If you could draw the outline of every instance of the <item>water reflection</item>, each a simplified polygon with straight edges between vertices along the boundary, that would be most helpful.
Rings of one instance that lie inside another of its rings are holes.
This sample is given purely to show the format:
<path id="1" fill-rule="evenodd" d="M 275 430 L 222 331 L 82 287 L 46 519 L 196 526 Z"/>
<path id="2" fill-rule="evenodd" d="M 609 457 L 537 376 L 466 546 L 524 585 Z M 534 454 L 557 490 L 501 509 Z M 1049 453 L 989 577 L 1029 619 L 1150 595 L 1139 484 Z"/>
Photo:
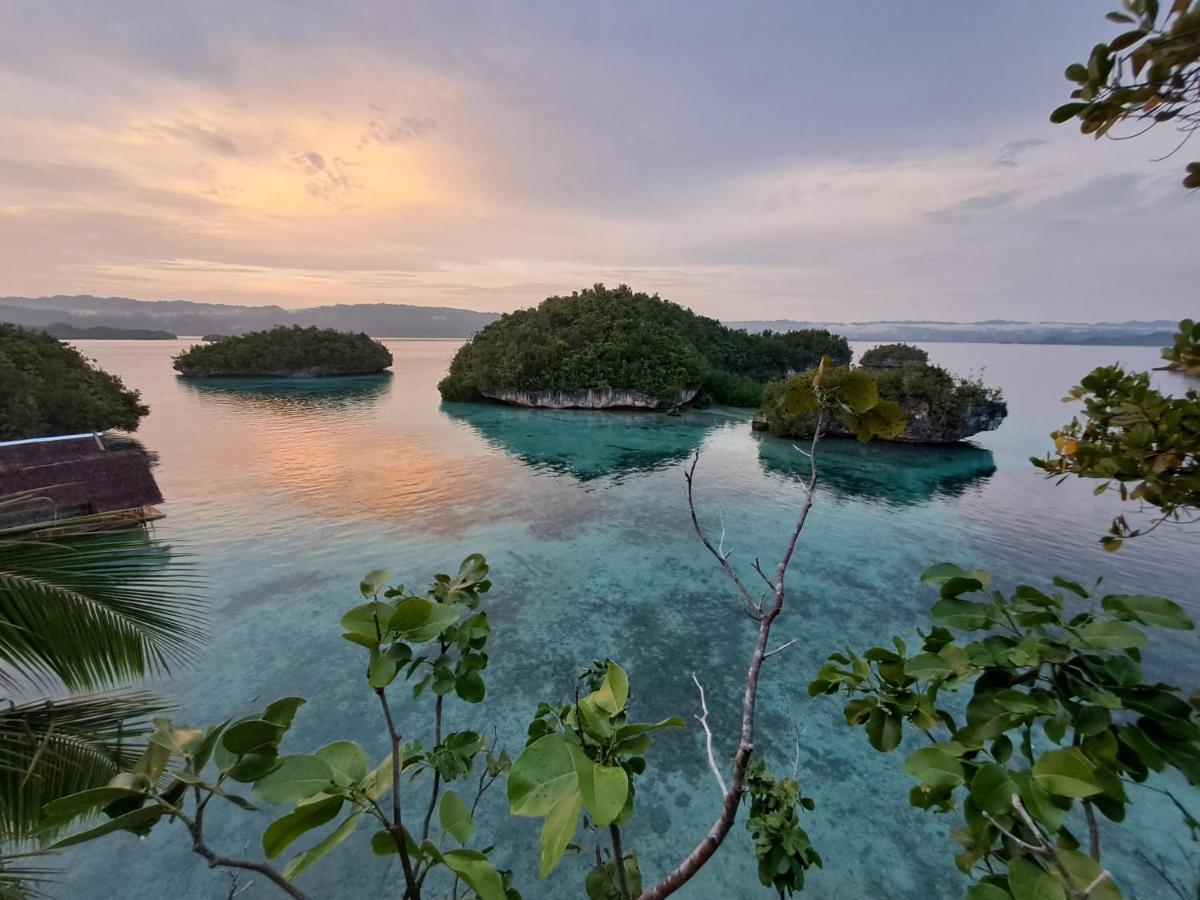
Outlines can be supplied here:
<path id="1" fill-rule="evenodd" d="M 441 405 L 442 412 L 452 420 L 466 426 L 489 444 L 535 469 L 556 474 L 568 474 L 582 482 L 608 477 L 617 481 L 629 475 L 654 471 L 685 459 L 699 447 L 706 434 L 716 427 L 744 421 L 741 417 L 711 410 L 689 410 L 678 416 L 635 411 L 602 411 L 522 409 L 494 404 L 455 403 Z"/>
<path id="2" fill-rule="evenodd" d="M 338 411 L 358 407 L 370 408 L 378 404 L 392 384 L 392 373 L 385 372 L 380 374 L 305 379 L 275 378 L 178 378 L 178 383 L 197 395 L 260 409 L 290 413 L 295 412 L 307 415 L 324 411 Z"/>
<path id="3" fill-rule="evenodd" d="M 845 439 L 823 441 L 820 450 L 820 484 L 840 497 L 883 502 L 895 505 L 916 505 L 940 498 L 961 496 L 969 489 L 983 485 L 996 471 L 993 455 L 989 450 L 969 445 L 943 445 L 865 444 Z M 793 442 L 765 435 L 758 435 L 759 464 L 765 473 L 798 480 L 807 477 L 810 469 L 808 460 L 794 448 Z"/>

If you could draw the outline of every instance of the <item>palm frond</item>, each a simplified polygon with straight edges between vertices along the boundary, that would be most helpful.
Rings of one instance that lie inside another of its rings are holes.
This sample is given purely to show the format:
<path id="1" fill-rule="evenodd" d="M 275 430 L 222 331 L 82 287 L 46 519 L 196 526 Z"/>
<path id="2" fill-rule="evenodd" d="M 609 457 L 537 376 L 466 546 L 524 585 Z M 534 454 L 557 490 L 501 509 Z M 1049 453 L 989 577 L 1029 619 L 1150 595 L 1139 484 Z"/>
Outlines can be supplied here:
<path id="1" fill-rule="evenodd" d="M 0 900 L 34 900 L 47 896 L 42 889 L 46 883 L 53 880 L 58 870 L 42 865 L 37 862 L 53 855 L 47 852 L 30 852 L 13 854 L 0 854 Z"/>
<path id="2" fill-rule="evenodd" d="M 0 532 L 0 682 L 13 686 L 22 681 L 49 687 L 57 682 L 72 690 L 93 690 L 168 671 L 170 664 L 192 658 L 206 636 L 205 607 L 197 595 L 199 583 L 189 560 L 148 536 L 143 529 L 66 535 L 54 538 L 38 537 L 36 525 Z"/>
<path id="3" fill-rule="evenodd" d="M 0 845 L 19 846 L 37 834 L 41 808 L 52 800 L 107 783 L 117 772 L 131 768 L 145 747 L 144 737 L 152 729 L 151 718 L 172 707 L 154 694 L 137 690 L 36 701 L 0 708 Z"/>

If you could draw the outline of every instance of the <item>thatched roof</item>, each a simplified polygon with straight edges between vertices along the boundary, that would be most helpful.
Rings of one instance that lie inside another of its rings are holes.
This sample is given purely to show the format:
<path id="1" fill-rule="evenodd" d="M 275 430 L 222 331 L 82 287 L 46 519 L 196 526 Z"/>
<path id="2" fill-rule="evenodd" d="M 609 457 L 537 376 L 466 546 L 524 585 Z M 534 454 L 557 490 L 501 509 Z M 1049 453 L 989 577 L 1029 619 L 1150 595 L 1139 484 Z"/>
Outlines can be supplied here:
<path id="1" fill-rule="evenodd" d="M 164 500 L 151 472 L 152 456 L 134 440 L 93 434 L 0 443 L 0 496 L 27 495 L 19 504 L 6 506 L 0 513 L 4 524 L 57 519 L 72 516 L 144 511 L 149 515 L 149 507 Z"/>

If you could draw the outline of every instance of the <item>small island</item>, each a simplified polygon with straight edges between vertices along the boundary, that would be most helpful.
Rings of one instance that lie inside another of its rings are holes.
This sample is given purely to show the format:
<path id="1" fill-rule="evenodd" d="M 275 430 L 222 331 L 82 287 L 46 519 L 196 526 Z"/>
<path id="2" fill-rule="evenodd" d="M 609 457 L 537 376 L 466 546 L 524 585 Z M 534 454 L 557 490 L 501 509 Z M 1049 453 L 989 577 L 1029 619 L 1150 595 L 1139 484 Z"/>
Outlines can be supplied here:
<path id="1" fill-rule="evenodd" d="M 354 334 L 314 327 L 278 326 L 272 329 L 224 338 L 212 343 L 193 346 L 175 356 L 173 366 L 180 374 L 189 377 L 280 377 L 305 378 L 383 373 L 392 363 L 392 355 L 385 346 L 365 334 Z"/>
<path id="2" fill-rule="evenodd" d="M 444 400 L 453 402 L 489 399 L 526 407 L 605 409 L 674 409 L 697 400 L 752 407 L 759 406 L 766 381 L 814 366 L 824 355 L 841 364 L 848 364 L 851 350 L 845 339 L 822 330 L 752 334 L 730 328 L 655 295 L 636 292 L 624 284 L 612 290 L 599 283 L 589 289 L 546 299 L 538 307 L 505 314 L 461 347 L 451 363 L 449 374 L 438 386 Z"/>
<path id="3" fill-rule="evenodd" d="M 956 443 L 974 434 L 998 428 L 1007 415 L 1007 406 L 999 389 L 985 386 L 980 379 L 957 378 L 943 368 L 929 363 L 926 351 L 906 343 L 878 346 L 864 353 L 857 370 L 867 372 L 873 377 L 880 398 L 897 405 L 905 421 L 904 429 L 888 440 L 906 443 L 941 444 Z M 753 422 L 753 428 L 781 437 L 802 439 L 812 437 L 816 417 L 810 412 L 792 413 L 782 401 L 795 379 L 812 380 L 811 370 L 768 385 L 760 412 Z M 855 431 L 839 417 L 825 423 L 824 434 L 834 437 L 853 437 Z"/>
<path id="4" fill-rule="evenodd" d="M 82 327 L 60 322 L 54 322 L 40 329 L 56 338 L 71 340 L 85 339 L 94 340 L 176 340 L 176 334 L 165 330 L 115 327 L 101 325 Z"/>

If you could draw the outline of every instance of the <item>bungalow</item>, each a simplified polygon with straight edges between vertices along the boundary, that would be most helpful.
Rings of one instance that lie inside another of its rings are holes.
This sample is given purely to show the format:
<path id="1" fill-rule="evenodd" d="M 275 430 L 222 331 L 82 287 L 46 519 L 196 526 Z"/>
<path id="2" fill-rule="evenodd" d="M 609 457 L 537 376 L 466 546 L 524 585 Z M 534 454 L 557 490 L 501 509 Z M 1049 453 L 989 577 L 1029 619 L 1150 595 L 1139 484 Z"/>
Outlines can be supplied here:
<path id="1" fill-rule="evenodd" d="M 163 516 L 154 506 L 164 500 L 151 471 L 153 456 L 133 439 L 100 433 L 79 434 L 0 442 L 0 527 L 52 521 L 83 516 L 94 517 L 96 525 L 119 525 L 145 522 Z"/>

